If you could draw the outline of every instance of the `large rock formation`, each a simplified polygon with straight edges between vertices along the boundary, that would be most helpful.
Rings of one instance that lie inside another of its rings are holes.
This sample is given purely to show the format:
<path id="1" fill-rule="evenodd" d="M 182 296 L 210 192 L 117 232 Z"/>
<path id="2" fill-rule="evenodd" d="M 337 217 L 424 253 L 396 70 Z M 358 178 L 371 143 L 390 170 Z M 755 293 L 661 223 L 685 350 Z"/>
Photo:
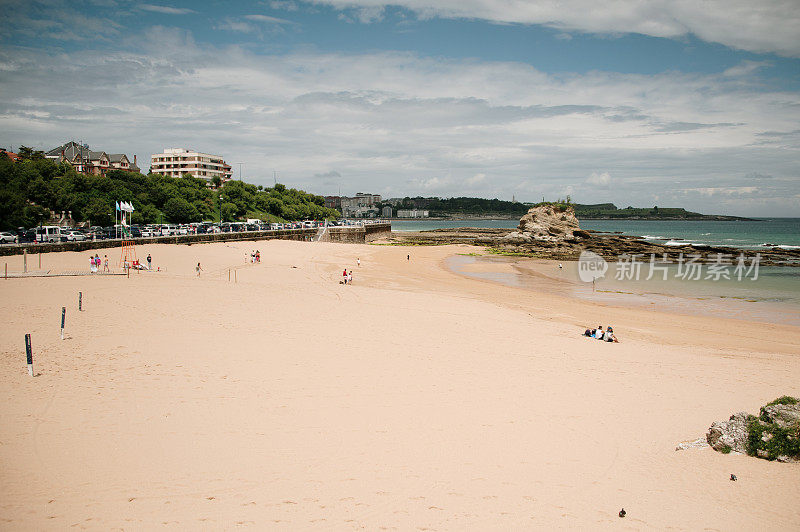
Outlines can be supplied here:
<path id="1" fill-rule="evenodd" d="M 725 453 L 733 452 L 740 453 L 746 453 L 748 440 L 748 414 L 745 412 L 740 412 L 731 416 L 728 421 L 714 422 L 711 426 L 706 437 L 708 444 L 717 451 Z"/>
<path id="2" fill-rule="evenodd" d="M 535 241 L 561 242 L 565 240 L 572 240 L 576 237 L 588 237 L 588 233 L 580 231 L 579 224 L 571 205 L 557 204 L 544 204 L 531 208 L 521 219 L 517 230 L 503 237 L 504 243 L 519 244 Z"/>

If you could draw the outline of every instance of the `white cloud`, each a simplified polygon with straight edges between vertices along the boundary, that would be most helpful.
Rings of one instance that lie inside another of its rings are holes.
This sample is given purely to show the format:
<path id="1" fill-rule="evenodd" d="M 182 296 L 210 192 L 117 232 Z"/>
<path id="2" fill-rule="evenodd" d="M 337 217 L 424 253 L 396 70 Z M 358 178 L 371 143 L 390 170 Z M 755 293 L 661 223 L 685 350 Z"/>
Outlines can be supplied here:
<path id="1" fill-rule="evenodd" d="M 590 185 L 594 185 L 606 188 L 611 184 L 611 178 L 608 172 L 596 173 L 598 172 L 592 172 L 586 180 L 586 183 Z"/>
<path id="2" fill-rule="evenodd" d="M 465 182 L 467 185 L 474 186 L 482 183 L 486 181 L 486 174 L 482 173 L 478 173 L 473 176 L 466 179 Z"/>
<path id="3" fill-rule="evenodd" d="M 177 8 L 169 6 L 158 5 L 150 4 L 139 4 L 137 7 L 142 10 L 154 12 L 162 14 L 179 15 L 183 15 L 197 13 L 194 10 L 186 8 Z"/>
<path id="4" fill-rule="evenodd" d="M 272 9 L 289 11 L 291 12 L 298 11 L 298 6 L 295 2 L 291 1 L 273 0 L 269 4 Z"/>
<path id="5" fill-rule="evenodd" d="M 771 66 L 771 62 L 765 61 L 754 61 L 746 60 L 737 65 L 724 70 L 723 75 L 730 77 L 735 77 L 748 76 L 761 69 Z"/>
<path id="6" fill-rule="evenodd" d="M 795 0 L 766 0 L 754 2 L 750 0 L 652 0 L 645 2 L 634 0 L 617 0 L 609 2 L 598 2 L 594 0 L 543 0 L 531 1 L 509 0 L 439 0 L 433 4 L 428 0 L 312 0 L 312 3 L 330 5 L 342 10 L 361 9 L 378 9 L 389 5 L 400 6 L 415 12 L 421 19 L 434 17 L 480 19 L 502 23 L 540 24 L 568 32 L 604 34 L 638 33 L 655 37 L 678 38 L 692 34 L 705 41 L 720 43 L 733 48 L 757 52 L 771 52 L 794 57 L 800 56 L 800 11 Z"/>
<path id="7" fill-rule="evenodd" d="M 293 24 L 293 22 L 288 20 L 259 14 L 253 14 L 249 15 L 245 15 L 244 18 L 251 21 L 260 22 L 270 24 Z"/>
<path id="8" fill-rule="evenodd" d="M 770 91 L 742 76 L 686 74 L 641 75 L 602 73 L 547 75 L 525 64 L 420 57 L 407 53 L 257 55 L 236 47 L 217 48 L 196 45 L 188 32 L 162 27 L 131 37 L 131 43 L 147 43 L 137 52 L 77 52 L 52 55 L 27 49 L 0 50 L 0 144 L 50 148 L 72 138 L 85 139 L 93 148 L 137 154 L 145 171 L 149 155 L 169 146 L 184 146 L 221 154 L 230 162 L 243 161 L 249 178 L 258 184 L 271 184 L 274 169 L 282 181 L 320 194 L 371 190 L 388 195 L 471 195 L 528 201 L 559 197 L 572 185 L 574 202 L 612 201 L 626 205 L 649 204 L 657 192 L 660 206 L 680 205 L 694 210 L 787 216 L 800 210 L 797 155 L 800 150 L 800 96 L 795 92 Z M 744 189 L 758 187 L 752 194 L 704 195 L 695 189 Z"/>

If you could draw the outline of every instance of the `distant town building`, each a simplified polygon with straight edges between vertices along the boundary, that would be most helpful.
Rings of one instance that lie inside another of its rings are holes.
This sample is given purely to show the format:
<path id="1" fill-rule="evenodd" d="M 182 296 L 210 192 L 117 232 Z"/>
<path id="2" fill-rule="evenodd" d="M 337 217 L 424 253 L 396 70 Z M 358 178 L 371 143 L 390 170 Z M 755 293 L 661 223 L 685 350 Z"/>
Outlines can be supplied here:
<path id="1" fill-rule="evenodd" d="M 136 155 L 134 155 L 133 164 L 123 153 L 115 153 L 109 154 L 104 151 L 92 151 L 87 144 L 81 144 L 71 141 L 45 152 L 45 158 L 60 162 L 68 162 L 77 172 L 92 175 L 105 176 L 109 170 L 119 170 L 135 172 L 139 172 Z"/>
<path id="2" fill-rule="evenodd" d="M 393 211 L 392 206 L 388 205 L 387 205 L 382 208 L 381 215 L 382 218 L 391 218 L 392 216 Z"/>
<path id="3" fill-rule="evenodd" d="M 342 197 L 338 198 L 340 205 L 340 210 L 345 217 L 377 217 L 379 210 L 374 204 L 381 202 L 381 196 L 376 194 L 367 194 L 358 192 L 354 197 Z"/>
<path id="4" fill-rule="evenodd" d="M 325 196 L 324 199 L 326 208 L 341 210 L 341 196 Z"/>
<path id="5" fill-rule="evenodd" d="M 424 218 L 429 216 L 429 210 L 407 209 L 401 209 L 397 211 L 397 218 Z"/>
<path id="6" fill-rule="evenodd" d="M 166 148 L 163 153 L 151 155 L 151 161 L 150 172 L 172 177 L 181 177 L 185 174 L 210 181 L 218 176 L 223 182 L 232 178 L 232 167 L 226 163 L 221 156 L 209 154 L 181 148 Z"/>

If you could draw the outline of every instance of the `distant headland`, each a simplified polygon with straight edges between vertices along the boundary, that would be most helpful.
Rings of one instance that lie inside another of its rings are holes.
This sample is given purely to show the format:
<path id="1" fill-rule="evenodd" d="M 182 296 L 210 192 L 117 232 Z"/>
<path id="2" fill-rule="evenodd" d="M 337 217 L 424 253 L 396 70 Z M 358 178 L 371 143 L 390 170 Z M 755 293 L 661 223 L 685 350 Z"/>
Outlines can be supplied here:
<path id="1" fill-rule="evenodd" d="M 612 219 L 649 220 L 723 221 L 748 221 L 753 219 L 741 217 L 724 215 L 709 215 L 691 211 L 678 207 L 632 207 L 618 208 L 614 203 L 586 204 L 573 203 L 570 198 L 553 202 L 534 203 L 467 197 L 442 198 L 434 197 L 390 198 L 382 203 L 392 207 L 398 212 L 402 210 L 413 210 L 422 214 L 417 216 L 438 219 L 517 219 L 524 215 L 532 207 L 553 203 L 570 205 L 579 219 L 593 220 Z"/>

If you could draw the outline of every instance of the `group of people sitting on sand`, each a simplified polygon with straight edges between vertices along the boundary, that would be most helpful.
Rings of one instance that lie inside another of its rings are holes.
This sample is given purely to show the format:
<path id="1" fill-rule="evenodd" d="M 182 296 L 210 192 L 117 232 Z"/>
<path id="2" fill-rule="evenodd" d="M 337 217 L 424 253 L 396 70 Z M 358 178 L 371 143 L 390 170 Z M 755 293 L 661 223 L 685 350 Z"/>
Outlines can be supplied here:
<path id="1" fill-rule="evenodd" d="M 250 257 L 251 259 L 251 263 L 260 263 L 260 251 L 258 250 L 252 250 L 251 253 Z"/>
<path id="2" fill-rule="evenodd" d="M 611 326 L 608 326 L 604 332 L 603 328 L 601 324 L 597 329 L 591 329 L 587 328 L 584 333 L 584 336 L 608 342 L 613 342 L 618 343 L 619 341 L 615 335 Z"/>

